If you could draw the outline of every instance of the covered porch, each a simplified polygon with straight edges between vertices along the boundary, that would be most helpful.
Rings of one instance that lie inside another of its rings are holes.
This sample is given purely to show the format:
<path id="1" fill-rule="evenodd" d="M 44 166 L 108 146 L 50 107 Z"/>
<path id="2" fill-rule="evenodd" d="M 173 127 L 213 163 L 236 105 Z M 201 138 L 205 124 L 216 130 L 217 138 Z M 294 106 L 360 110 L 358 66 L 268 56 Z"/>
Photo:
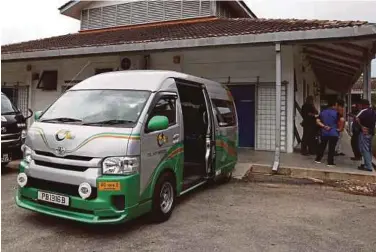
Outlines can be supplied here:
<path id="1" fill-rule="evenodd" d="M 351 150 L 350 137 L 347 133 L 345 133 L 342 142 L 342 149 L 345 155 L 335 157 L 336 167 L 327 167 L 326 162 L 327 152 L 321 164 L 316 164 L 314 161 L 315 156 L 304 156 L 299 153 L 281 153 L 278 173 L 284 175 L 289 175 L 295 171 L 298 177 L 306 179 L 318 179 L 323 180 L 327 179 L 334 180 L 356 180 L 361 182 L 376 183 L 376 171 L 370 172 L 357 170 L 360 161 L 353 161 L 349 158 L 353 155 Z M 265 151 L 257 151 L 245 148 L 239 148 L 238 153 L 238 162 L 233 176 L 239 179 L 243 178 L 251 171 L 258 173 L 266 173 L 270 174 L 274 159 L 274 153 Z M 280 169 L 285 170 L 281 172 Z"/>

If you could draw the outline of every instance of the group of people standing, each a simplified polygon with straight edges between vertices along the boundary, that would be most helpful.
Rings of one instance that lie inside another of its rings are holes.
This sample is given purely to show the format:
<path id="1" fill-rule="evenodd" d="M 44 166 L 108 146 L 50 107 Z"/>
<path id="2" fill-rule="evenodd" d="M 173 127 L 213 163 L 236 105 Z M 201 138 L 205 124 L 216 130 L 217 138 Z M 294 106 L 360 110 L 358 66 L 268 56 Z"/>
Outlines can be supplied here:
<path id="1" fill-rule="evenodd" d="M 316 155 L 315 162 L 320 164 L 328 145 L 328 153 L 327 166 L 335 166 L 334 157 L 344 155 L 341 150 L 341 140 L 345 126 L 345 102 L 342 100 L 333 100 L 328 102 L 328 105 L 320 114 L 315 107 L 313 97 L 309 96 L 302 108 L 302 114 L 303 120 L 302 124 L 303 130 L 303 137 L 301 145 L 301 151 L 302 155 Z M 357 169 L 368 171 L 373 171 L 372 158 L 372 139 L 375 133 L 376 113 L 368 100 L 363 100 L 358 106 L 358 111 L 354 112 L 353 117 L 351 143 L 354 154 L 353 160 L 364 161 Z"/>

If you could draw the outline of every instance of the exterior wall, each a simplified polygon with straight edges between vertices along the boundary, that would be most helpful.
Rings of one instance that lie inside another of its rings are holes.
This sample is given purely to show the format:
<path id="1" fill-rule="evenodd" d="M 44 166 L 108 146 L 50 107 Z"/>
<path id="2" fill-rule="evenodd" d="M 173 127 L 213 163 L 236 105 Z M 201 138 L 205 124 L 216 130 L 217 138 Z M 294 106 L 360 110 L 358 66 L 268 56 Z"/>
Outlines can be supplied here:
<path id="1" fill-rule="evenodd" d="M 167 1 L 145 0 L 143 1 L 130 1 L 125 3 L 117 1 L 98 1 L 91 4 L 81 12 L 81 30 L 106 28 L 110 27 L 148 23 L 166 21 L 192 18 L 199 17 L 207 17 L 216 15 L 216 5 L 214 1 L 205 0 L 191 1 Z"/>
<path id="2" fill-rule="evenodd" d="M 275 95 L 275 55 L 274 46 L 262 46 L 258 47 L 226 47 L 206 49 L 193 49 L 182 51 L 174 51 L 154 52 L 150 53 L 149 69 L 174 70 L 214 80 L 227 85 L 236 84 L 255 85 L 256 89 L 268 86 L 271 93 Z M 74 77 L 77 82 L 95 74 L 95 68 L 111 68 L 118 71 L 122 57 L 128 56 L 134 63 L 132 69 L 142 69 L 141 61 L 144 55 L 126 54 L 122 55 L 78 58 L 35 61 L 28 62 L 33 67 L 30 73 L 26 71 L 26 63 L 19 62 L 15 63 L 2 63 L 2 70 L 10 74 L 2 76 L 3 80 L 20 78 L 25 82 L 30 82 L 31 78 L 31 72 L 39 74 L 44 70 L 58 70 L 58 86 L 56 91 L 44 91 L 36 88 L 37 81 L 32 81 L 32 88 L 30 106 L 34 111 L 45 109 L 61 95 L 65 88 Z M 293 84 L 293 70 L 294 62 L 292 46 L 282 46 L 282 79 L 285 83 L 285 95 L 283 99 L 285 106 L 281 108 L 282 124 L 282 151 L 292 152 L 292 132 L 293 127 L 292 118 L 292 105 L 291 101 Z M 274 150 L 274 141 L 275 128 L 271 127 L 267 132 L 270 136 L 271 145 L 273 146 L 270 150 Z M 256 110 L 261 109 L 267 105 L 273 107 L 273 103 L 265 102 L 255 97 L 259 105 Z M 275 126 L 275 113 L 268 116 L 268 123 Z M 256 134 L 265 125 L 256 123 Z M 180 63 L 175 64 L 173 60 L 174 56 L 180 56 Z M 256 141 L 256 149 L 264 149 L 258 147 Z"/>
<path id="3" fill-rule="evenodd" d="M 230 8 L 229 7 L 227 2 L 221 1 L 217 1 L 216 6 L 216 16 L 224 18 L 236 18 L 237 16 L 237 14 Z"/>
<path id="4" fill-rule="evenodd" d="M 294 46 L 293 52 L 294 54 L 294 66 L 296 83 L 295 88 L 295 100 L 301 108 L 303 105 L 307 96 L 311 95 L 314 97 L 314 101 L 316 109 L 320 110 L 320 94 L 319 90 L 320 84 L 317 80 L 315 75 L 307 60 L 304 59 L 299 46 Z M 303 133 L 303 129 L 300 124 L 302 122 L 302 118 L 297 109 L 294 112 L 295 116 L 294 117 L 296 127 L 301 138 Z M 294 137 L 294 144 L 296 147 L 297 142 Z"/>

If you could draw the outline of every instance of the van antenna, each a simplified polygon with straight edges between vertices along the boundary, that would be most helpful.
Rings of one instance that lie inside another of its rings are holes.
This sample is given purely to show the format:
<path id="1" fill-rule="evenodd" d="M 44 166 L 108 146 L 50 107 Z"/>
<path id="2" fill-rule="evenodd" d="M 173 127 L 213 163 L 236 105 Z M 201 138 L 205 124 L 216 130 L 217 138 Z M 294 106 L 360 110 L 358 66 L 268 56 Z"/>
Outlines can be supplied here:
<path id="1" fill-rule="evenodd" d="M 71 85 L 74 80 L 80 75 L 85 68 L 91 64 L 91 61 L 88 61 L 84 67 L 82 67 L 80 71 L 73 77 L 68 85 Z"/>

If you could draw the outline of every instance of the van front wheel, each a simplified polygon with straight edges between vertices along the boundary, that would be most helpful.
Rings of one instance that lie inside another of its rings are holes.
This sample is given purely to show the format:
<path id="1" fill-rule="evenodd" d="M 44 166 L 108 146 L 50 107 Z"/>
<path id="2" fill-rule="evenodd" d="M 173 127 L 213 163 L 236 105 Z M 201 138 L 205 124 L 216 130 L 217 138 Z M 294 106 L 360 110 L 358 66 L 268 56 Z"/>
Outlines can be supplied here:
<path id="1" fill-rule="evenodd" d="M 176 194 L 175 185 L 176 185 L 174 177 L 170 172 L 167 172 L 162 174 L 159 178 L 154 190 L 153 198 L 153 202 L 152 217 L 153 221 L 158 223 L 163 222 L 169 219 L 171 215 L 175 205 Z"/>

